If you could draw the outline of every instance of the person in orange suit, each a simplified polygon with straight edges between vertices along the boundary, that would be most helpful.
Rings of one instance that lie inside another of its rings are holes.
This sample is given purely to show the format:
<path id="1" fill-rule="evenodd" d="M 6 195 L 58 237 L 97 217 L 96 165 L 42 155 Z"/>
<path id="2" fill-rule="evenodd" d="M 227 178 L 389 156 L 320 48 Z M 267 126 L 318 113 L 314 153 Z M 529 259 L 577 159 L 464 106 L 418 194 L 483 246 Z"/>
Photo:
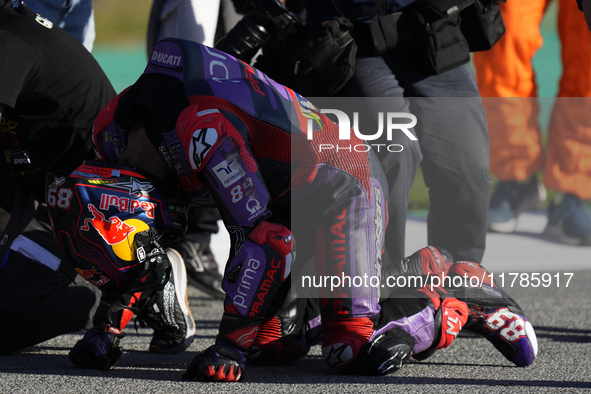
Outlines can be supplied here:
<path id="1" fill-rule="evenodd" d="M 537 87 L 532 62 L 533 57 L 542 44 L 539 26 L 550 0 L 524 0 L 500 3 L 501 11 L 506 27 L 506 33 L 491 50 L 475 53 L 474 58 L 479 87 L 487 113 L 491 153 L 491 172 L 500 180 L 491 200 L 488 216 L 489 231 L 514 232 L 519 214 L 534 207 L 545 198 L 545 188 L 537 182 L 536 173 L 544 171 L 543 182 L 546 187 L 558 191 L 548 210 L 548 223 L 543 233 L 560 242 L 581 245 L 591 245 L 591 217 L 583 210 L 583 200 L 591 199 L 591 106 L 591 67 L 591 34 L 574 0 L 558 0 L 558 31 L 562 44 L 563 73 L 560 81 L 558 97 L 553 108 L 546 151 L 543 150 L 538 121 Z"/>

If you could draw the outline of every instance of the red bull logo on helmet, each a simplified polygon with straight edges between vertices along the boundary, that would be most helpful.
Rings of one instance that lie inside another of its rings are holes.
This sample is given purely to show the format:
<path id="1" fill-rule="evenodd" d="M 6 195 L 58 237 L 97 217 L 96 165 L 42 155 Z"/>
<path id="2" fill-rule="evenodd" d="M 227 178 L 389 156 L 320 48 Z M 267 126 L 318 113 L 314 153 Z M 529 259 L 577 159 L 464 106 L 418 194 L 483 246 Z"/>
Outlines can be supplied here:
<path id="1" fill-rule="evenodd" d="M 118 244 L 126 239 L 129 234 L 135 230 L 136 228 L 122 221 L 118 217 L 113 216 L 108 220 L 106 220 L 104 214 L 99 211 L 93 204 L 88 204 L 88 208 L 94 217 L 92 219 L 88 218 L 84 221 L 84 225 L 80 229 L 83 231 L 89 231 L 90 229 L 89 224 L 91 224 L 99 233 L 105 241 L 110 245 Z"/>
<path id="2" fill-rule="evenodd" d="M 83 224 L 80 228 L 81 231 L 91 231 L 91 224 L 107 244 L 112 246 L 114 253 L 120 258 L 127 261 L 131 261 L 135 259 L 133 241 L 135 233 L 145 231 L 149 229 L 149 225 L 138 219 L 130 219 L 123 221 L 115 215 L 106 220 L 104 214 L 97 209 L 93 204 L 88 204 L 88 209 L 93 217 L 85 219 Z"/>
<path id="3" fill-rule="evenodd" d="M 156 208 L 157 204 L 149 202 L 128 198 L 107 194 L 102 194 L 100 202 L 100 210 L 108 210 L 110 206 L 114 206 L 118 208 L 119 212 L 128 212 L 133 214 L 138 209 L 145 211 L 147 216 L 152 219 L 154 218 L 154 209 Z"/>

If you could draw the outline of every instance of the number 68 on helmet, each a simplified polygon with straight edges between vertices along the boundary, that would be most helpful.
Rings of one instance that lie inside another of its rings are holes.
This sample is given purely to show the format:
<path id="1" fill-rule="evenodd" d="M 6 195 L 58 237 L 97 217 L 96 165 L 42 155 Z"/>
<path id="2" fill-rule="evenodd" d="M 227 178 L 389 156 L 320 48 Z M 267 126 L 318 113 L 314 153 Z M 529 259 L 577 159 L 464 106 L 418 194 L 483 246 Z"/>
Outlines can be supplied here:
<path id="1" fill-rule="evenodd" d="M 47 176 L 46 197 L 49 214 L 56 238 L 65 255 L 79 274 L 108 294 L 122 294 L 162 287 L 167 281 L 171 270 L 163 248 L 157 243 L 160 239 L 174 241 L 182 238 L 187 226 L 188 203 L 163 196 L 167 190 L 164 182 L 134 168 L 100 162 L 87 161 L 72 172 L 49 172 Z"/>

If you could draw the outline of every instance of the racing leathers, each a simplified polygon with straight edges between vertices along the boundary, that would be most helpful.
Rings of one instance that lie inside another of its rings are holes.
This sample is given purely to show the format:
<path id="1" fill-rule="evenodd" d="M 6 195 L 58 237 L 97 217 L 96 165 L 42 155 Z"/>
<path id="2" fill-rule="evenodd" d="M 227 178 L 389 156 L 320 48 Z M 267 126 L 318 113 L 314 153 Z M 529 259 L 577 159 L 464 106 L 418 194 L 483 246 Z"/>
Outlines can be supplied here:
<path id="1" fill-rule="evenodd" d="M 346 145 L 339 138 L 342 130 L 303 97 L 268 78 L 264 74 L 224 53 L 193 42 L 177 39 L 165 39 L 158 44 L 143 75 L 103 109 L 95 124 L 94 141 L 99 157 L 110 162 L 118 162 L 127 147 L 127 137 L 132 126 L 140 121 L 168 169 L 168 177 L 178 185 L 178 193 L 191 196 L 194 205 L 216 204 L 232 239 L 222 287 L 227 294 L 216 344 L 197 355 L 184 377 L 190 379 L 236 381 L 242 379 L 246 353 L 251 349 L 254 358 L 279 357 L 279 362 L 304 356 L 312 341 L 323 338 L 323 354 L 329 366 L 345 373 L 383 374 L 397 369 L 415 352 L 448 346 L 468 318 L 468 306 L 457 299 L 440 301 L 440 296 L 389 300 L 380 305 L 379 288 L 374 286 L 352 286 L 322 287 L 317 294 L 297 284 L 310 265 L 320 275 L 379 277 L 386 224 L 388 194 L 384 176 L 376 157 L 356 135 L 350 135 Z M 437 314 L 451 317 L 455 324 L 443 330 Z M 292 342 L 276 341 L 285 333 L 294 334 Z M 257 352 L 267 345 L 274 347 L 272 352 Z M 294 314 L 287 313 L 286 305 L 295 306 Z M 432 250 L 437 259 L 444 259 L 436 248 Z M 285 321 L 297 321 L 294 327 L 286 327 Z M 312 309 L 304 300 L 317 300 Z M 294 291 L 300 299 L 294 302 Z"/>

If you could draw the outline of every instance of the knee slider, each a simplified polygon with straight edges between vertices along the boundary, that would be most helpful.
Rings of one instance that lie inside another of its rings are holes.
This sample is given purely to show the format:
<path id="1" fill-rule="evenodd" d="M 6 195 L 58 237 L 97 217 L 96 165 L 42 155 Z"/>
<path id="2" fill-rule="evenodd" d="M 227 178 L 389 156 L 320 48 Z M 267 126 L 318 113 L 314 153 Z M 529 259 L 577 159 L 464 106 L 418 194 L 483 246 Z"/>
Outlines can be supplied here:
<path id="1" fill-rule="evenodd" d="M 340 372 L 345 372 L 348 368 L 356 359 L 361 349 L 369 340 L 373 332 L 373 323 L 368 317 L 363 318 L 353 318 L 347 319 L 329 320 L 322 323 L 324 338 L 322 349 L 323 356 L 327 364 L 332 368 Z"/>
<path id="2" fill-rule="evenodd" d="M 377 335 L 374 330 L 372 320 L 368 318 L 353 318 L 323 323 L 325 338 L 322 351 L 326 362 L 329 366 L 344 374 L 367 375 L 384 375 L 398 370 L 411 356 L 415 342 L 411 336 L 403 330 L 394 328 Z"/>

